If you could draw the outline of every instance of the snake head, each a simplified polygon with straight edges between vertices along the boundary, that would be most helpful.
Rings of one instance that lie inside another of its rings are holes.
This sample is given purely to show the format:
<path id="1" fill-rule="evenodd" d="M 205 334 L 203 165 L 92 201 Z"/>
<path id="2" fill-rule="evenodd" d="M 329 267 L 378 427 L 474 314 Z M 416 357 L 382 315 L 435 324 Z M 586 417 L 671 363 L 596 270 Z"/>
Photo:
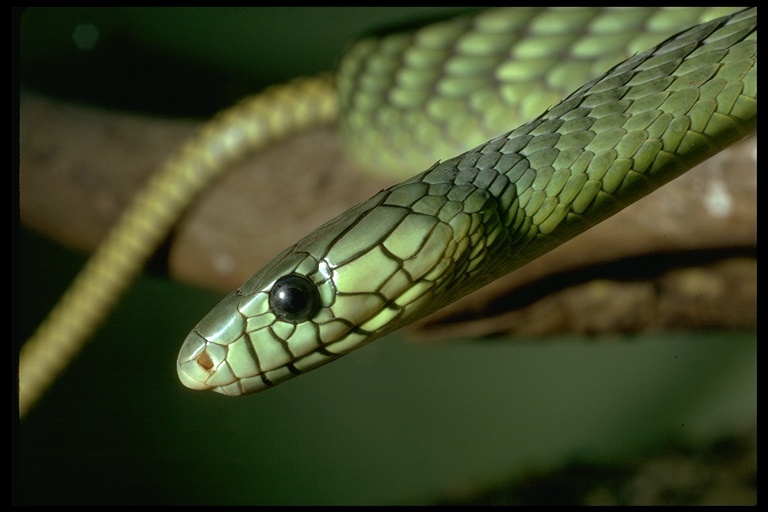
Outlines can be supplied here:
<path id="1" fill-rule="evenodd" d="M 338 288 L 334 279 L 338 279 L 340 270 L 302 250 L 297 245 L 284 252 L 242 286 L 224 298 L 188 335 L 179 354 L 177 369 L 182 384 L 193 389 L 209 389 L 226 395 L 239 395 L 260 391 L 328 362 L 366 341 L 371 334 L 359 327 L 359 319 L 369 311 L 381 306 L 381 300 L 375 297 L 359 298 L 355 308 Z M 343 310 L 347 316 L 343 317 L 336 312 Z"/>

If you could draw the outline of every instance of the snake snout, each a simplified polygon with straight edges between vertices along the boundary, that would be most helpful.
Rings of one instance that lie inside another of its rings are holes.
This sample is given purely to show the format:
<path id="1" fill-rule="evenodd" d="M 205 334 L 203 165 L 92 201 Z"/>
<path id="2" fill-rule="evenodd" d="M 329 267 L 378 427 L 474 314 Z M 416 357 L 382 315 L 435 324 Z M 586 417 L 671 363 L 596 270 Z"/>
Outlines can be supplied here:
<path id="1" fill-rule="evenodd" d="M 179 353 L 177 361 L 177 371 L 179 378 L 183 385 L 190 389 L 201 390 L 209 389 L 212 387 L 207 382 L 211 375 L 214 365 L 212 360 L 205 350 L 207 343 L 206 339 L 193 330 L 186 338 Z"/>

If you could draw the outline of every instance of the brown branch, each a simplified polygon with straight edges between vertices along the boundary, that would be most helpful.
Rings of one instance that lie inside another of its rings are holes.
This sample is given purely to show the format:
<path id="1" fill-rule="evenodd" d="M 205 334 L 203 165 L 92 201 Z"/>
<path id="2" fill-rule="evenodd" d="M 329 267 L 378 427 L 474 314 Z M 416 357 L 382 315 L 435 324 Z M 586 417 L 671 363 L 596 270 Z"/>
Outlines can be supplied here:
<path id="1" fill-rule="evenodd" d="M 751 328 L 755 323 L 756 174 L 755 169 L 756 142 L 754 137 L 726 151 L 595 228 L 532 263 L 447 308 L 416 326 L 419 333 L 440 338 L 494 333 L 535 334 L 559 332 L 620 332 L 668 328 Z M 229 170 L 187 213 L 175 232 L 169 262 L 171 277 L 224 292 L 235 288 L 274 255 L 317 226 L 389 184 L 359 173 L 343 156 L 332 127 L 307 132 L 250 157 Z M 194 121 L 151 118 L 75 106 L 32 95 L 21 96 L 20 142 L 21 152 L 20 188 L 22 224 L 76 250 L 92 251 L 146 178 L 201 124 Z M 731 254 L 734 248 L 742 250 L 747 257 L 714 260 L 706 254 Z M 685 252 L 690 256 L 670 262 L 658 255 Z M 633 263 L 608 267 L 609 275 L 600 272 L 608 263 L 623 261 Z"/>

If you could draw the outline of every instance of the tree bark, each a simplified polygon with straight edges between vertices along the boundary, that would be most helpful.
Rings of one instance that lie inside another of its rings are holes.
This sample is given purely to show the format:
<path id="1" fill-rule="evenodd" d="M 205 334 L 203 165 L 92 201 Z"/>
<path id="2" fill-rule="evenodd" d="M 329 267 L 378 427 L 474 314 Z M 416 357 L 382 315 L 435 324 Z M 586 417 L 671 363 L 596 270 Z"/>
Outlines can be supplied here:
<path id="1" fill-rule="evenodd" d="M 756 140 L 755 136 L 725 151 L 603 223 L 534 262 L 418 323 L 411 332 L 435 338 L 497 334 L 532 335 L 566 332 L 598 333 L 669 329 L 754 328 L 756 318 Z M 168 264 L 170 277 L 226 293 L 238 286 L 270 258 L 324 222 L 390 184 L 361 173 L 344 158 L 333 126 L 305 132 L 250 156 L 234 166 L 190 207 L 171 237 Z M 198 121 L 144 117 L 68 104 L 26 93 L 20 100 L 20 214 L 23 225 L 75 250 L 92 251 L 148 177 L 202 124 Z"/>

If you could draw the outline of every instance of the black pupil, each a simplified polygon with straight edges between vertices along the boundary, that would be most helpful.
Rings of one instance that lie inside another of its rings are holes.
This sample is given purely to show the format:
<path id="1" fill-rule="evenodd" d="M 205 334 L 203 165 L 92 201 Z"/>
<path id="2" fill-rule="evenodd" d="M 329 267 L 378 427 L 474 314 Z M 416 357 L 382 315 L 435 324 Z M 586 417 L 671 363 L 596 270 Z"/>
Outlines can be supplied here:
<path id="1" fill-rule="evenodd" d="M 277 296 L 282 308 L 286 311 L 295 313 L 300 311 L 307 305 L 307 300 L 301 289 L 286 286 L 278 292 Z"/>
<path id="2" fill-rule="evenodd" d="M 297 274 L 290 274 L 277 280 L 270 291 L 269 300 L 270 306 L 274 314 L 282 320 L 294 323 L 299 323 L 310 319 L 316 314 L 320 307 L 319 293 L 314 283 L 305 276 Z"/>

